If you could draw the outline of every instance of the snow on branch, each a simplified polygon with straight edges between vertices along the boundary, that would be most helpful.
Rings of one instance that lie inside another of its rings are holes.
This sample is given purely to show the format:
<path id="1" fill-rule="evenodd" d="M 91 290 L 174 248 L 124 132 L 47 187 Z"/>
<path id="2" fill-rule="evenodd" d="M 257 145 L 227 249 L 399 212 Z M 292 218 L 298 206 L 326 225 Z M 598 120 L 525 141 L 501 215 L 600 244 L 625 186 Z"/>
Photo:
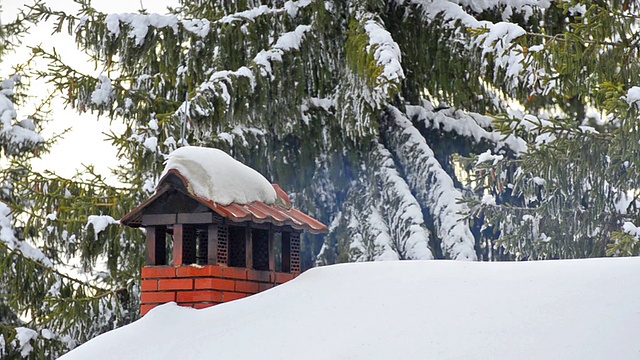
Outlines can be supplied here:
<path id="1" fill-rule="evenodd" d="M 402 66 L 400 48 L 386 29 L 381 19 L 375 14 L 364 11 L 360 11 L 355 14 L 356 26 L 351 26 L 348 36 L 346 53 L 348 62 L 353 73 L 353 86 L 365 102 L 372 108 L 377 109 L 383 107 L 389 98 L 399 92 L 405 77 Z"/>
<path id="2" fill-rule="evenodd" d="M 52 263 L 43 252 L 27 243 L 16 238 L 12 224 L 11 209 L 5 204 L 0 201 L 0 242 L 4 243 L 10 250 L 17 250 L 25 257 L 38 262 L 52 269 L 53 265 Z"/>
<path id="3" fill-rule="evenodd" d="M 226 70 L 213 72 L 209 77 L 209 79 L 199 85 L 193 98 L 190 99 L 188 104 L 184 101 L 173 114 L 179 117 L 186 113 L 194 112 L 201 116 L 211 116 L 214 110 L 213 104 L 215 98 L 220 98 L 227 108 L 231 103 L 232 99 L 231 90 L 233 90 L 233 85 L 237 82 L 239 78 L 244 78 L 248 80 L 252 88 L 255 86 L 255 77 L 252 71 L 247 66 L 243 66 L 235 71 Z"/>
<path id="4" fill-rule="evenodd" d="M 282 8 L 271 8 L 266 5 L 262 5 L 256 8 L 225 16 L 216 22 L 223 24 L 230 24 L 235 22 L 254 21 L 260 16 L 271 15 L 276 15 L 286 13 L 294 19 L 297 15 L 299 10 L 306 7 L 314 2 L 314 0 L 302 0 L 298 1 L 287 1 Z"/>
<path id="5" fill-rule="evenodd" d="M 631 86 L 633 87 L 630 87 L 625 98 L 625 100 L 628 104 L 630 106 L 634 106 L 634 105 L 640 108 L 640 87 L 636 86 Z"/>
<path id="6" fill-rule="evenodd" d="M 536 78 L 534 69 L 525 69 L 523 63 L 525 51 L 515 40 L 526 34 L 525 30 L 516 24 L 505 21 L 496 23 L 485 21 L 480 21 L 466 11 L 464 6 L 478 12 L 499 6 L 504 4 L 509 9 L 513 9 L 524 12 L 526 16 L 531 16 L 534 7 L 544 10 L 550 6 L 550 1 L 533 1 L 523 0 L 519 1 L 491 0 L 481 2 L 466 0 L 453 1 L 441 0 L 409 0 L 408 3 L 417 6 L 425 20 L 431 22 L 441 17 L 445 24 L 454 30 L 459 22 L 464 27 L 475 30 L 476 36 L 471 40 L 470 45 L 480 50 L 483 56 L 483 68 L 493 67 L 492 71 L 495 75 L 500 70 L 504 72 L 506 79 L 502 81 L 508 87 L 514 89 L 524 81 L 530 85 L 534 85 Z M 504 20 L 510 16 L 511 10 L 505 11 Z"/>
<path id="7" fill-rule="evenodd" d="M 202 116 L 207 116 L 211 115 L 212 108 L 202 106 L 202 101 L 208 104 L 212 103 L 212 97 L 220 98 L 227 107 L 231 105 L 232 99 L 230 88 L 240 78 L 248 79 L 252 88 L 256 85 L 256 81 L 254 73 L 251 68 L 244 66 L 235 71 L 225 70 L 213 72 L 209 77 L 208 81 L 200 84 L 193 99 L 192 98 L 189 108 L 184 102 L 174 114 L 178 116 L 184 113 L 185 109 L 192 110 Z M 276 41 L 274 46 L 270 49 L 266 51 L 264 50 L 257 54 L 253 61 L 254 63 L 253 68 L 259 69 L 260 75 L 273 77 L 271 63 L 274 61 L 282 62 L 282 57 L 287 51 L 298 50 L 305 38 L 305 34 L 311 30 L 311 26 L 307 25 L 298 25 L 294 31 L 288 32 L 281 35 Z"/>
<path id="8" fill-rule="evenodd" d="M 111 36 L 118 37 L 121 32 L 121 25 L 129 26 L 128 37 L 134 39 L 136 46 L 142 46 L 149 29 L 149 27 L 158 28 L 169 28 L 173 29 L 174 33 L 178 33 L 180 24 L 184 30 L 203 38 L 208 35 L 210 28 L 210 23 L 207 19 L 181 20 L 176 16 L 170 15 L 148 14 L 150 15 L 131 13 L 123 13 L 121 14 L 108 14 L 105 19 L 106 26 Z"/>
<path id="9" fill-rule="evenodd" d="M 383 71 L 376 77 L 375 89 L 380 91 L 384 94 L 389 93 L 390 87 L 400 88 L 401 82 L 405 77 L 401 63 L 401 52 L 399 46 L 393 39 L 390 33 L 377 21 L 373 19 L 366 19 L 366 15 L 362 15 L 365 19 L 357 19 L 360 21 L 364 20 L 364 28 L 369 39 L 369 45 L 366 50 L 370 53 L 373 52 L 373 57 L 377 65 Z"/>
<path id="10" fill-rule="evenodd" d="M 27 358 L 33 350 L 33 347 L 31 343 L 32 340 L 36 340 L 38 337 L 38 332 L 26 327 L 15 327 L 16 333 L 15 339 L 12 341 L 11 345 L 19 349 L 21 357 Z"/>
<path id="11" fill-rule="evenodd" d="M 550 1 L 546 0 L 485 0 L 481 1 L 473 0 L 449 0 L 449 2 L 469 8 L 473 11 L 479 13 L 487 10 L 491 10 L 502 6 L 504 7 L 503 14 L 503 19 L 506 20 L 514 11 L 523 12 L 527 19 L 533 12 L 532 7 L 539 7 L 548 8 L 550 5 Z"/>
<path id="12" fill-rule="evenodd" d="M 350 261 L 375 261 L 417 259 L 432 259 L 433 257 L 428 245 L 430 233 L 426 227 L 420 205 L 411 192 L 409 186 L 399 173 L 390 152 L 381 143 L 374 143 L 372 148 L 362 160 L 362 170 L 350 186 L 346 199 L 337 215 L 332 222 L 330 229 L 340 246 L 348 246 Z M 323 251 L 327 250 L 325 241 Z M 364 191 L 368 196 L 361 196 Z M 347 229 L 344 234 L 342 229 Z"/>
<path id="13" fill-rule="evenodd" d="M 498 131 L 490 131 L 492 127 L 493 121 L 491 117 L 474 113 L 468 113 L 458 110 L 452 108 L 435 111 L 433 106 L 428 100 L 423 100 L 421 106 L 407 105 L 407 117 L 424 122 L 427 126 L 435 129 L 439 129 L 472 139 L 476 142 L 487 141 L 496 144 L 496 150 L 507 148 L 512 151 L 517 155 L 527 152 L 527 145 L 524 140 L 512 134 L 506 136 Z"/>
<path id="14" fill-rule="evenodd" d="M 309 109 L 321 109 L 327 113 L 332 113 L 335 117 L 335 109 L 337 106 L 337 102 L 335 97 L 327 98 L 322 98 L 310 97 L 304 99 L 300 108 L 301 118 L 303 122 L 308 126 L 312 118 L 309 115 Z"/>
<path id="15" fill-rule="evenodd" d="M 640 227 L 635 226 L 632 222 L 624 222 L 623 227 L 622 225 L 623 232 L 633 237 L 634 241 L 634 242 L 638 242 L 640 238 Z"/>
<path id="16" fill-rule="evenodd" d="M 267 132 L 265 130 L 253 127 L 248 127 L 241 125 L 236 125 L 229 131 L 218 132 L 217 134 L 218 138 L 226 142 L 233 148 L 235 139 L 239 140 L 243 147 L 249 147 L 250 145 L 247 140 L 247 136 L 250 136 L 256 139 L 260 139 L 263 143 L 265 142 L 264 137 Z"/>
<path id="17" fill-rule="evenodd" d="M 411 192 L 408 185 L 398 172 L 390 153 L 382 144 L 378 144 L 375 155 L 381 168 L 377 171 L 381 181 L 382 194 L 378 210 L 385 216 L 390 236 L 388 245 L 405 259 L 432 259 L 433 255 L 428 247 L 429 233 L 425 226 L 422 211 L 418 202 Z"/>
<path id="18" fill-rule="evenodd" d="M 271 8 L 265 5 L 252 9 L 225 16 L 218 21 L 212 22 L 206 19 L 193 19 L 189 20 L 181 19 L 174 15 L 144 14 L 130 13 L 112 14 L 108 14 L 105 19 L 106 26 L 111 36 L 118 37 L 121 33 L 121 26 L 129 26 L 128 37 L 134 39 L 136 46 L 143 46 L 145 38 L 150 28 L 162 29 L 163 28 L 170 28 L 177 34 L 181 26 L 185 30 L 201 38 L 205 38 L 210 32 L 213 25 L 232 24 L 237 22 L 254 21 L 260 16 L 270 15 L 287 14 L 293 18 L 297 16 L 299 10 L 306 7 L 314 2 L 313 0 L 301 0 L 299 1 L 287 1 L 282 8 Z"/>
<path id="19" fill-rule="evenodd" d="M 103 231 L 110 225 L 115 224 L 119 224 L 119 222 L 112 217 L 107 215 L 89 215 L 87 221 L 87 225 L 86 223 L 85 228 L 89 228 L 89 226 L 93 227 L 94 234 L 96 239 L 97 239 L 99 233 Z"/>
<path id="20" fill-rule="evenodd" d="M 277 40 L 274 46 L 268 50 L 262 50 L 254 57 L 253 62 L 259 67 L 261 76 L 265 76 L 269 75 L 273 80 L 273 72 L 271 64 L 274 61 L 282 62 L 282 57 L 286 51 L 299 50 L 307 32 L 311 31 L 311 26 L 307 25 L 299 25 L 294 31 L 288 32 L 281 35 Z"/>
<path id="21" fill-rule="evenodd" d="M 460 202 L 463 198 L 462 193 L 455 187 L 451 178 L 442 168 L 422 136 L 405 115 L 393 106 L 388 106 L 389 112 L 384 125 L 390 129 L 384 133 L 389 134 L 388 143 L 395 156 L 400 162 L 403 168 L 410 187 L 420 203 L 427 207 L 434 220 L 437 235 L 442 241 L 444 253 L 454 260 L 476 260 L 475 241 L 467 220 L 464 215 L 469 213 L 468 207 Z"/>
<path id="22" fill-rule="evenodd" d="M 110 104 L 115 95 L 113 86 L 112 86 L 111 81 L 107 76 L 101 75 L 98 78 L 98 83 L 95 89 L 91 95 L 91 102 L 97 105 Z"/>
<path id="23" fill-rule="evenodd" d="M 0 84 L 0 145 L 5 148 L 7 154 L 17 154 L 27 149 L 31 149 L 45 141 L 43 137 L 35 132 L 35 125 L 31 119 L 25 119 L 20 121 L 14 126 L 13 121 L 18 116 L 11 98 L 14 94 L 14 90 L 16 83 L 20 80 L 19 76 L 15 75 L 10 78 L 3 80 Z"/>

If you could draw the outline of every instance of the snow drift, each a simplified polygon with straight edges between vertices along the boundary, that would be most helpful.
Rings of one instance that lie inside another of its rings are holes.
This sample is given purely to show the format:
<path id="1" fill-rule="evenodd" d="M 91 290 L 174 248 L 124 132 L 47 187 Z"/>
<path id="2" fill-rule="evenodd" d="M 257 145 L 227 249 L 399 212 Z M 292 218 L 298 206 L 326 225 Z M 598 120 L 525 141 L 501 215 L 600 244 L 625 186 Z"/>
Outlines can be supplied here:
<path id="1" fill-rule="evenodd" d="M 447 359 L 640 359 L 640 258 L 603 259 L 497 263 L 438 261 L 412 261 L 345 264 L 312 269 L 291 282 L 251 297 L 202 310 L 178 307 L 173 303 L 160 306 L 132 324 L 97 337 L 64 356 L 64 360 L 85 359 Z"/>

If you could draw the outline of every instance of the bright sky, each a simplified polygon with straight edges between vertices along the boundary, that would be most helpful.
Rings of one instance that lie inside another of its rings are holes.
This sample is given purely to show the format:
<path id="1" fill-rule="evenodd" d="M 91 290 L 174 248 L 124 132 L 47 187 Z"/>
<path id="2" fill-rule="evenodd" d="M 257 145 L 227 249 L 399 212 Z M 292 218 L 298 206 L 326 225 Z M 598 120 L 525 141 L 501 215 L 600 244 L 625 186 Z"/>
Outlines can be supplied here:
<path id="1" fill-rule="evenodd" d="M 33 164 L 35 169 L 41 171 L 46 169 L 53 170 L 63 176 L 70 176 L 85 165 L 93 164 L 100 174 L 110 175 L 109 169 L 117 165 L 116 150 L 105 139 L 102 133 L 112 131 L 118 132 L 123 130 L 123 125 L 115 122 L 111 125 L 108 118 L 98 118 L 96 114 L 87 113 L 79 114 L 70 108 L 65 109 L 62 100 L 58 98 L 53 105 L 52 121 L 42 133 L 45 138 L 61 132 L 68 127 L 73 129 L 53 148 L 51 153 Z M 50 50 L 54 48 L 60 53 L 68 64 L 85 73 L 98 74 L 86 56 L 77 50 L 72 38 L 63 34 L 52 35 L 52 23 L 48 22 L 32 29 L 31 33 L 22 40 L 24 45 L 32 45 L 42 44 L 44 48 Z M 143 6 L 150 12 L 165 13 L 166 5 L 177 6 L 178 0 L 131 1 L 121 0 L 95 0 L 94 5 L 98 10 L 109 13 L 135 12 Z M 23 47 L 16 52 L 5 57 L 0 64 L 0 77 L 4 78 L 11 74 L 11 66 L 25 61 L 29 55 L 29 48 Z M 18 8 L 34 2 L 21 0 L 8 2 L 0 0 L 1 7 L 0 20 L 4 23 L 9 22 L 15 17 Z M 78 6 L 70 0 L 47 1 L 54 10 L 61 10 L 74 14 Z M 42 99 L 49 89 L 43 83 L 33 83 L 29 90 L 30 94 Z M 31 106 L 17 108 L 19 120 L 31 113 L 34 102 Z"/>

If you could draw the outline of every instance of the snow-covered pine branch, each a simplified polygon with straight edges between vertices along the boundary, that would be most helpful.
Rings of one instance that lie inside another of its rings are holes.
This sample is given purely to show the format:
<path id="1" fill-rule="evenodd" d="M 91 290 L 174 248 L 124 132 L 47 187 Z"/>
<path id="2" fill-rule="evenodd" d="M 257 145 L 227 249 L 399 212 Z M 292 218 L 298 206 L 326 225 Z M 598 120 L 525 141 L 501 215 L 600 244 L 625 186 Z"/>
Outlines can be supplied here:
<path id="1" fill-rule="evenodd" d="M 481 2 L 467 1 L 429 0 L 395 0 L 397 5 L 414 6 L 428 23 L 441 21 L 453 31 L 453 38 L 448 41 L 461 41 L 469 45 L 468 51 L 474 50 L 479 52 L 483 59 L 480 64 L 485 75 L 492 74 L 494 85 L 508 92 L 512 92 L 528 86 L 534 94 L 538 89 L 537 79 L 542 76 L 541 70 L 526 66 L 531 63 L 524 62 L 525 49 L 515 41 L 527 33 L 520 25 L 508 21 L 514 11 L 523 14 L 526 20 L 536 11 L 544 11 L 552 4 L 548 1 L 485 1 Z M 504 6 L 503 15 L 503 21 L 495 23 L 477 19 L 478 13 Z M 477 35 L 471 37 L 466 32 L 459 29 L 459 24 Z"/>
<path id="2" fill-rule="evenodd" d="M 11 209 L 4 203 L 0 201 L 0 242 L 1 242 L 12 251 L 17 251 L 27 258 L 38 262 L 47 267 L 53 267 L 53 263 L 51 261 L 40 249 L 31 245 L 24 241 L 18 239 L 15 234 L 12 222 Z"/>
<path id="3" fill-rule="evenodd" d="M 425 123 L 426 127 L 453 133 L 473 140 L 478 143 L 483 141 L 487 141 L 495 145 L 496 151 L 502 149 L 509 150 L 518 155 L 527 151 L 527 145 L 524 140 L 512 134 L 507 136 L 493 129 L 493 118 L 489 116 L 466 112 L 452 108 L 435 110 L 432 104 L 427 100 L 423 100 L 420 106 L 412 105 L 406 105 L 406 112 L 408 117 L 413 121 Z"/>
<path id="4" fill-rule="evenodd" d="M 149 28 L 153 28 L 157 29 L 168 28 L 172 29 L 175 34 L 181 29 L 187 31 L 202 38 L 208 36 L 210 29 L 210 23 L 208 19 L 180 20 L 177 16 L 169 15 L 125 13 L 120 14 L 108 14 L 105 18 L 105 22 L 110 35 L 114 37 L 121 36 L 121 27 L 128 27 L 126 34 L 128 38 L 133 39 L 136 46 L 141 46 L 144 44 Z"/>
<path id="5" fill-rule="evenodd" d="M 405 259 L 433 259 L 428 243 L 430 234 L 425 225 L 420 205 L 411 193 L 408 185 L 399 174 L 389 151 L 380 143 L 373 143 L 374 148 L 367 160 L 368 166 L 364 168 L 350 190 L 343 208 L 334 220 L 337 225 L 330 230 L 346 229 L 346 233 L 332 234 L 328 235 L 337 237 L 340 246 L 347 247 L 350 261 L 394 260 Z M 368 196 L 360 196 L 361 191 L 368 191 Z"/>
<path id="6" fill-rule="evenodd" d="M 389 106 L 388 113 L 383 125 L 386 129 L 388 146 L 403 168 L 409 185 L 416 197 L 429 211 L 434 220 L 435 229 L 438 236 L 442 241 L 443 251 L 453 259 L 476 260 L 475 245 L 475 240 L 469 226 L 466 216 L 469 212 L 466 206 L 460 202 L 463 198 L 462 193 L 455 187 L 451 178 L 442 168 L 424 139 L 403 113 L 393 106 Z"/>
<path id="7" fill-rule="evenodd" d="M 422 210 L 418 202 L 411 192 L 407 183 L 399 174 L 390 152 L 381 144 L 377 144 L 377 148 L 372 155 L 375 163 L 381 166 L 376 171 L 376 175 L 379 179 L 378 184 L 381 194 L 378 204 L 379 213 L 383 216 L 380 220 L 388 224 L 390 247 L 398 254 L 400 259 L 412 259 L 417 260 L 432 259 L 433 257 L 428 245 L 430 235 L 423 218 Z"/>
<path id="8" fill-rule="evenodd" d="M 36 129 L 34 122 L 30 119 L 24 119 L 14 124 L 17 117 L 17 113 L 12 98 L 14 96 L 15 88 L 20 80 L 20 75 L 15 75 L 11 77 L 3 80 L 0 84 L 0 147 L 9 155 L 17 155 L 24 151 L 33 151 L 36 147 L 44 142 L 44 138 L 35 131 Z"/>

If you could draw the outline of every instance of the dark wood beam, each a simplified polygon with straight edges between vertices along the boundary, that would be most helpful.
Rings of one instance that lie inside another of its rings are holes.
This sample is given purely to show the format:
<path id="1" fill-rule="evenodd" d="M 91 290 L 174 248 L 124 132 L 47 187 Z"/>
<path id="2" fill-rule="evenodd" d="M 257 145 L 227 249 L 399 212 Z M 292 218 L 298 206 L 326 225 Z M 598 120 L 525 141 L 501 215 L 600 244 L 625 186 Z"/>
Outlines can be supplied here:
<path id="1" fill-rule="evenodd" d="M 291 270 L 291 232 L 282 232 L 281 234 L 282 264 L 282 272 L 289 273 Z"/>
<path id="2" fill-rule="evenodd" d="M 175 224 L 173 228 L 173 238 L 174 242 L 173 247 L 173 258 L 174 266 L 179 266 L 183 265 L 183 245 L 184 247 L 183 239 L 184 241 L 183 234 L 183 224 Z"/>
<path id="3" fill-rule="evenodd" d="M 172 225 L 176 223 L 176 214 L 148 214 L 146 215 L 142 215 L 142 220 L 141 222 L 142 226 L 163 225 Z"/>
<path id="4" fill-rule="evenodd" d="M 252 233 L 250 224 L 247 224 L 245 228 L 245 232 L 246 246 L 245 245 L 246 261 L 245 266 L 248 270 L 253 268 L 253 256 L 252 237 Z"/>
<path id="5" fill-rule="evenodd" d="M 210 224 L 214 222 L 213 213 L 209 212 L 202 213 L 177 213 L 177 223 L 182 224 Z"/>
<path id="6" fill-rule="evenodd" d="M 275 258 L 274 239 L 275 233 L 273 230 L 269 230 L 268 239 L 268 252 L 269 270 L 271 271 L 275 271 Z"/>
<path id="7" fill-rule="evenodd" d="M 156 230 L 155 226 L 147 226 L 146 229 L 146 265 L 156 265 Z"/>

